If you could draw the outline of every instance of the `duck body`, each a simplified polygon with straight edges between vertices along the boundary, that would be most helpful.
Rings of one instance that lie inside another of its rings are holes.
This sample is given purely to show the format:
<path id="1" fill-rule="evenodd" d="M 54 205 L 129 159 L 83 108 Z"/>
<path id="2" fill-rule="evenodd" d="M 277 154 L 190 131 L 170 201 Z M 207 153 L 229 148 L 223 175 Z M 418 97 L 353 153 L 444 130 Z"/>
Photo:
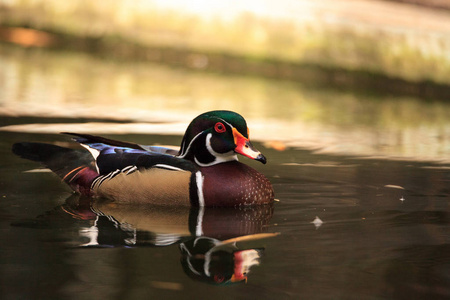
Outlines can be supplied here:
<path id="1" fill-rule="evenodd" d="M 231 206 L 248 205 L 267 204 L 273 201 L 274 194 L 271 183 L 265 176 L 249 166 L 237 161 L 219 164 L 211 167 L 201 168 L 201 172 L 204 177 L 203 190 L 205 201 L 213 206 L 220 206 L 224 203 L 228 203 Z"/>
<path id="2" fill-rule="evenodd" d="M 184 135 L 181 148 L 179 152 L 163 147 L 147 146 L 113 140 L 91 135 L 70 133 L 78 143 L 90 151 L 90 156 L 84 151 L 65 148 L 49 144 L 31 143 L 18 143 L 13 146 L 13 152 L 22 157 L 41 162 L 57 174 L 77 192 L 85 196 L 105 198 L 122 203 L 149 203 L 157 205 L 226 206 L 258 205 L 271 203 L 275 196 L 270 182 L 265 176 L 254 169 L 238 161 L 236 154 L 240 154 L 265 163 L 265 157 L 250 144 L 245 120 L 238 114 L 227 111 L 213 111 L 201 115 L 192 121 Z"/>
<path id="3" fill-rule="evenodd" d="M 121 172 L 111 178 L 107 175 L 95 177 L 88 195 L 102 197 L 122 202 L 133 203 L 150 203 L 158 205 L 181 205 L 204 206 L 233 206 L 267 204 L 273 200 L 273 192 L 269 180 L 263 175 L 252 168 L 239 162 L 230 162 L 208 167 L 201 167 L 194 171 L 186 170 L 181 171 L 161 168 L 147 168 L 128 174 Z"/>

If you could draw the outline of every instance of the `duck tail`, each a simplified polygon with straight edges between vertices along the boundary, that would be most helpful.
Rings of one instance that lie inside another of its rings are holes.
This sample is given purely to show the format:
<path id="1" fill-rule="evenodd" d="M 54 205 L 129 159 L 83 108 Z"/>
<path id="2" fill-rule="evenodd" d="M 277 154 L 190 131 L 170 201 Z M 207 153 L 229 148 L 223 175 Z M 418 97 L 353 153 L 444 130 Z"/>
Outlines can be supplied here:
<path id="1" fill-rule="evenodd" d="M 12 150 L 13 153 L 23 158 L 38 162 L 50 169 L 56 174 L 75 191 L 88 196 L 90 195 L 90 187 L 94 179 L 99 175 L 95 167 L 95 161 L 88 151 L 66 148 L 50 144 L 21 142 L 13 145 Z"/>

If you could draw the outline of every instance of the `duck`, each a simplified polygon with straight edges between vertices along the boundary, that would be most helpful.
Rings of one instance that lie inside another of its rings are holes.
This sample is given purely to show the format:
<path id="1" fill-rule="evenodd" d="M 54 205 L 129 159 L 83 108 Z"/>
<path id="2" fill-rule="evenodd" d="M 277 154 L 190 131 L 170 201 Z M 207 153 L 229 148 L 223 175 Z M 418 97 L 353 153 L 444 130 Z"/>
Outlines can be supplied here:
<path id="1" fill-rule="evenodd" d="M 203 113 L 194 118 L 188 126 L 182 139 L 179 152 L 170 147 L 142 145 L 135 143 L 115 140 L 88 134 L 63 132 L 71 136 L 73 140 L 81 145 L 80 149 L 73 149 L 52 144 L 23 142 L 15 143 L 12 147 L 12 152 L 23 158 L 39 162 L 54 172 L 77 193 L 83 196 L 105 199 L 119 203 L 147 204 L 173 206 L 214 207 L 233 207 L 271 204 L 274 200 L 274 190 L 268 178 L 253 168 L 239 161 L 238 155 L 266 164 L 266 157 L 251 144 L 249 137 L 249 130 L 245 119 L 235 111 L 217 110 Z"/>

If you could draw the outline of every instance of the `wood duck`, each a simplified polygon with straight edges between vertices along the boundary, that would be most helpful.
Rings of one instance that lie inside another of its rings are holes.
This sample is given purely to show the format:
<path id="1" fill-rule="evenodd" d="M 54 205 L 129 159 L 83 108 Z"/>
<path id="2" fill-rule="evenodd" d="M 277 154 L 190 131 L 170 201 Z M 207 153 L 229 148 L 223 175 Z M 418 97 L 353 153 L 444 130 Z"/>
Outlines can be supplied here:
<path id="1" fill-rule="evenodd" d="M 254 169 L 238 161 L 237 153 L 265 164 L 267 159 L 249 142 L 249 133 L 245 119 L 240 115 L 231 111 L 210 111 L 197 116 L 189 125 L 182 140 L 179 152 L 169 148 L 154 146 L 148 146 L 114 140 L 86 134 L 67 133 L 90 152 L 60 147 L 55 145 L 38 143 L 17 143 L 13 145 L 13 152 L 21 157 L 41 162 L 57 174 L 77 192 L 86 196 L 105 198 L 123 203 L 148 203 L 160 205 L 225 206 L 259 205 L 271 203 L 275 196 L 270 182 L 265 176 Z"/>

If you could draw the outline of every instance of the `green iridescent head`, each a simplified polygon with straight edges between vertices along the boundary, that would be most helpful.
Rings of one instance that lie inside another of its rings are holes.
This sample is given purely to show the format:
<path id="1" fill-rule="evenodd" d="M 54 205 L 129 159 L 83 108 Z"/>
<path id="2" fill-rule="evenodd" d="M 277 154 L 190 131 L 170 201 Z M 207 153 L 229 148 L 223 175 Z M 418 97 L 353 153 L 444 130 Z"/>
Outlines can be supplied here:
<path id="1" fill-rule="evenodd" d="M 250 158 L 266 163 L 265 157 L 250 144 L 249 137 L 249 133 L 245 119 L 240 114 L 230 111 L 220 111 L 212 111 L 204 113 L 196 117 L 189 125 L 184 135 L 180 151 L 179 156 L 193 161 L 202 166 L 207 166 L 228 161 L 237 160 L 236 154 L 238 153 Z"/>

